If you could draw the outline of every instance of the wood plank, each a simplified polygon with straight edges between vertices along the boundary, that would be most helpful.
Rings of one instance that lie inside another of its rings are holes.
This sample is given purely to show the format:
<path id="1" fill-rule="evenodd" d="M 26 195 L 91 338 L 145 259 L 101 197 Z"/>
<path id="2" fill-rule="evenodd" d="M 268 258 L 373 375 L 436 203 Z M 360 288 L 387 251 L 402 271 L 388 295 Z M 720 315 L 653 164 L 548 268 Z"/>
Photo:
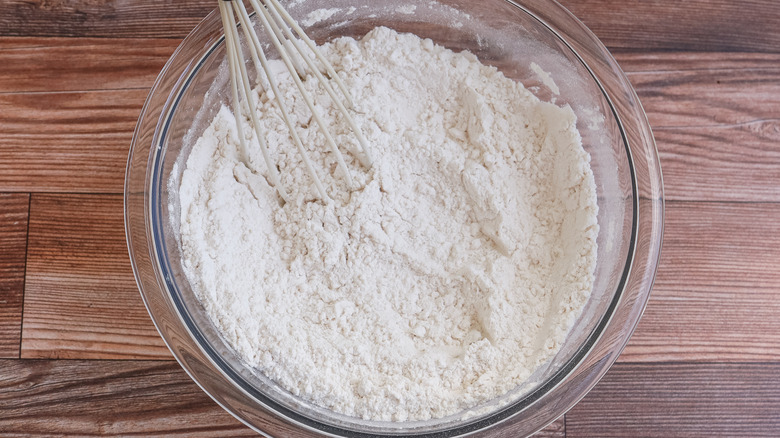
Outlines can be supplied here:
<path id="1" fill-rule="evenodd" d="M 780 386 L 777 379 L 780 374 L 780 364 L 616 364 L 585 398 L 568 413 L 566 419 L 566 436 L 570 438 L 591 437 L 605 438 L 614 437 L 707 437 L 776 437 L 780 426 Z"/>
<path id="2" fill-rule="evenodd" d="M 656 282 L 649 303 L 636 331 L 619 360 L 630 362 L 694 361 L 731 362 L 780 360 L 780 244 L 780 204 L 693 203 L 672 202 L 667 204 L 664 245 Z"/>
<path id="3" fill-rule="evenodd" d="M 629 0 L 622 1 L 606 0 L 561 0 L 560 2 L 579 18 L 612 50 L 677 50 L 681 51 L 776 52 L 780 51 L 780 3 L 773 0 L 742 0 L 738 1 L 712 0 L 663 1 Z"/>
<path id="4" fill-rule="evenodd" d="M 252 437 L 258 436 L 218 406 L 189 378 L 175 361 L 100 361 L 76 360 L 0 360 L 0 428 L 5 436 L 17 435 L 64 436 L 121 436 Z M 560 419 L 534 437 L 539 438 L 560 438 L 564 436 L 564 420 Z"/>
<path id="5" fill-rule="evenodd" d="M 563 416 L 558 419 L 537 433 L 532 435 L 532 438 L 565 438 L 566 435 L 565 430 L 565 419 Z M 490 433 L 491 438 L 516 438 L 519 436 L 517 431 L 510 427 L 503 430 L 494 430 Z"/>
<path id="6" fill-rule="evenodd" d="M 565 430 L 565 419 L 563 416 L 558 419 L 537 433 L 532 435 L 532 438 L 565 438 L 566 435 Z M 494 430 L 490 433 L 491 438 L 516 438 L 519 436 L 517 431 L 510 427 L 502 430 Z"/>
<path id="7" fill-rule="evenodd" d="M 626 52 L 620 51 L 612 53 L 626 73 L 658 73 L 663 72 L 674 73 L 684 71 L 706 70 L 711 71 L 719 71 L 726 75 L 733 70 L 745 70 L 762 69 L 766 70 L 777 69 L 777 64 L 780 59 L 780 53 L 723 52 L 654 51 L 649 50 Z"/>
<path id="8" fill-rule="evenodd" d="M 565 425 L 565 418 L 561 417 L 551 424 L 536 434 L 533 435 L 533 438 L 566 438 Z M 498 433 L 495 434 L 495 438 L 516 438 L 517 435 L 510 431 L 502 434 Z"/>
<path id="9" fill-rule="evenodd" d="M 711 53 L 685 55 L 678 53 L 650 53 L 646 54 L 621 54 L 619 58 L 637 88 L 654 128 L 662 160 L 668 199 L 686 200 L 779 202 L 780 185 L 772 183 L 780 177 L 780 118 L 780 55 Z M 141 89 L 118 91 L 0 95 L 0 111 L 11 115 L 0 120 L 0 185 L 7 191 L 121 193 L 126 155 L 135 122 L 147 92 Z M 105 63 L 105 70 L 76 67 L 57 70 L 49 86 L 63 90 L 93 87 L 133 86 L 152 82 L 167 53 L 166 40 L 151 40 L 156 45 L 123 54 L 129 45 L 128 39 L 107 39 L 99 42 L 88 39 L 74 47 L 96 45 L 104 56 L 91 60 L 96 64 Z M 46 56 L 30 57 L 30 68 L 35 71 L 48 70 L 47 58 L 64 59 L 73 54 L 67 46 L 68 39 L 52 39 Z M 134 59 L 147 59 L 137 63 L 146 66 L 129 75 L 126 82 L 106 72 L 121 69 Z M 0 83 L 19 89 L 35 90 L 33 81 L 9 79 L 20 76 L 0 74 Z M 47 39 L 30 39 L 22 52 L 32 55 L 31 47 L 39 42 L 46 45 Z M 9 64 L 9 59 L 0 50 L 0 63 Z M 55 55 L 61 50 L 67 55 Z M 122 54 L 111 58 L 110 53 Z"/>
<path id="10" fill-rule="evenodd" d="M 780 107 L 780 54 L 678 53 L 653 52 L 649 53 L 619 53 L 617 59 L 629 76 L 647 110 L 652 126 L 657 129 L 671 127 L 729 125 L 776 118 Z M 163 39 L 143 39 L 134 44 L 132 39 L 122 38 L 97 39 L 89 38 L 0 38 L 0 62 L 9 67 L 0 72 L 0 93 L 7 92 L 82 91 L 104 89 L 148 88 L 177 44 Z M 76 56 L 80 56 L 79 63 L 69 62 Z"/>
<path id="11" fill-rule="evenodd" d="M 654 131 L 661 159 L 667 200 L 680 200 L 780 202 L 780 147 L 780 60 L 779 54 L 667 53 L 619 54 L 618 59 L 636 88 Z"/>
<path id="12" fill-rule="evenodd" d="M 0 95 L 0 159 L 0 186 L 5 191 L 34 192 L 65 192 L 122 193 L 125 167 L 133 131 L 148 89 L 111 91 L 54 93 L 14 94 Z"/>
<path id="13" fill-rule="evenodd" d="M 28 194 L 0 194 L 0 358 L 18 358 L 20 354 L 20 343 L 24 287 L 25 262 L 27 246 L 27 235 L 29 198 Z"/>
<path id="14" fill-rule="evenodd" d="M 772 120 L 757 121 L 728 126 L 692 127 L 673 129 L 656 129 L 654 133 L 661 161 L 666 199 L 690 201 L 780 202 L 780 130 L 780 118 Z"/>
<path id="15" fill-rule="evenodd" d="M 780 52 L 780 32 L 774 23 L 780 22 L 780 4 L 772 0 L 713 1 L 705 0 L 693 0 L 682 2 L 672 0 L 648 2 L 641 0 L 614 1 L 610 0 L 565 0 L 561 3 L 587 24 L 610 49 L 728 51 L 757 51 Z M 212 0 L 194 0 L 170 2 L 156 2 L 152 0 L 138 0 L 118 2 L 101 2 L 93 0 L 74 0 L 66 2 L 52 2 L 40 0 L 6 0 L 0 15 L 0 36 L 78 36 L 101 37 L 156 37 L 183 38 L 204 17 L 215 8 Z"/>
<path id="16" fill-rule="evenodd" d="M 25 309 L 21 349 L 22 358 L 94 358 L 99 359 L 170 358 L 170 354 L 160 338 L 145 309 L 132 273 L 125 241 L 123 223 L 123 201 L 121 196 L 89 195 L 35 195 L 31 199 L 28 257 L 24 303 Z"/>
<path id="17" fill-rule="evenodd" d="M 0 33 L 4 36 L 125 37 L 132 38 L 163 37 L 180 39 L 184 37 L 210 12 L 217 7 L 213 0 L 182 0 L 161 2 L 153 0 L 129 0 L 118 2 L 111 2 L 91 0 L 52 1 L 38 0 L 5 0 L 0 13 Z"/>
<path id="18" fill-rule="evenodd" d="M 678 69 L 675 63 L 679 62 L 679 53 L 661 59 L 661 55 L 643 58 L 641 65 L 636 58 L 624 64 L 624 68 L 637 68 L 636 72 L 628 70 L 629 79 L 636 90 L 654 128 L 669 128 L 729 125 L 768 120 L 777 120 L 780 113 L 780 56 L 769 55 L 757 60 L 745 59 L 737 65 L 718 65 L 718 58 L 729 55 L 721 53 L 711 53 L 699 61 L 712 60 L 713 66 L 690 69 L 691 62 L 683 62 Z"/>
<path id="19" fill-rule="evenodd" d="M 637 333 L 621 360 L 648 360 L 648 351 L 653 361 L 670 360 L 702 360 L 777 359 L 777 306 L 778 280 L 777 233 L 771 233 L 780 221 L 780 205 L 741 205 L 694 203 L 670 203 L 667 218 L 667 238 L 664 256 L 654 296 Z M 65 218 L 76 213 L 72 209 L 62 209 Z M 567 434 L 571 432 L 572 416 L 567 418 Z M 649 348 L 638 341 L 643 338 L 652 342 Z M 83 205 L 84 211 L 95 210 L 89 205 Z M 35 224 L 31 222 L 31 242 Z M 645 352 L 638 354 L 638 347 L 645 348 Z M 649 381 L 656 384 L 659 378 L 655 377 Z M 658 437 L 669 431 L 663 428 Z M 647 327 L 657 329 L 654 334 Z M 641 423 L 635 430 L 643 430 Z M 629 418 L 635 419 L 633 410 Z M 624 430 L 613 435 L 619 437 Z M 710 254 L 720 254 L 716 259 Z M 655 421 L 645 418 L 640 421 Z"/>
<path id="20" fill-rule="evenodd" d="M 165 63 L 178 45 L 179 41 L 168 39 L 137 39 L 53 38 L 0 37 L 0 65 L 4 66 L 0 71 L 0 93 L 77 91 L 138 88 L 148 90 Z"/>
<path id="21" fill-rule="evenodd" d="M 616 57 L 631 79 L 649 113 L 653 127 L 707 126 L 723 123 L 731 124 L 771 118 L 778 113 L 780 86 L 780 54 L 645 52 L 641 53 L 618 53 Z M 8 67 L 0 71 L 0 93 L 10 92 L 81 91 L 105 89 L 148 88 L 178 43 L 167 39 L 89 38 L 0 38 L 0 62 Z M 79 57 L 79 62 L 71 62 L 75 57 Z"/>
<path id="22" fill-rule="evenodd" d="M 180 436 L 192 437 L 257 436 L 213 402 L 186 374 L 175 361 L 159 361 L 3 360 L 0 364 L 0 426 L 4 436 L 30 435 L 43 436 Z"/>
<path id="23" fill-rule="evenodd" d="M 179 41 L 161 38 L 75 38 L 39 37 L 0 37 L 0 64 L 6 66 L 0 72 L 0 93 L 15 92 L 80 91 L 108 89 L 149 88 L 163 65 L 178 45 Z M 630 76 L 644 79 L 635 79 L 636 83 L 658 83 L 651 80 L 661 75 L 673 76 L 683 72 L 701 71 L 710 72 L 710 77 L 700 76 L 705 84 L 710 84 L 712 76 L 729 77 L 733 82 L 736 76 L 743 76 L 736 86 L 746 92 L 752 92 L 746 85 L 757 79 L 769 85 L 776 81 L 780 63 L 780 54 L 750 53 L 620 52 L 614 54 L 621 66 Z M 644 92 L 646 100 L 655 92 L 649 86 Z M 672 117 L 666 120 L 674 122 Z"/>

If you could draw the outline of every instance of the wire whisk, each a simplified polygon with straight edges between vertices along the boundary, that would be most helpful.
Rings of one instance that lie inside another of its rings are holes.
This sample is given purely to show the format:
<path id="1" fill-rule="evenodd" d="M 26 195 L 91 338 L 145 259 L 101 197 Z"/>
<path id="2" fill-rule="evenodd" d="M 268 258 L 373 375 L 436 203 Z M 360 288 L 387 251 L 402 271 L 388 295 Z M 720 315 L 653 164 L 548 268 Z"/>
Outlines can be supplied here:
<path id="1" fill-rule="evenodd" d="M 309 74 L 313 74 L 329 96 L 358 140 L 359 149 L 355 153 L 358 160 L 366 167 L 371 167 L 372 159 L 366 139 L 350 113 L 354 108 L 354 102 L 347 88 L 330 63 L 320 52 L 315 42 L 308 37 L 305 32 L 277 0 L 249 0 L 262 27 L 288 70 L 326 141 L 349 188 L 354 187 L 353 179 L 342 154 L 308 91 L 304 88 L 303 79 Z M 219 0 L 219 6 L 224 28 L 231 82 L 233 111 L 235 116 L 240 146 L 245 155 L 248 151 L 243 132 L 240 96 L 249 110 L 250 120 L 258 141 L 268 172 L 269 181 L 284 202 L 288 202 L 290 197 L 282 184 L 276 165 L 272 162 L 262 128 L 259 122 L 248 74 L 239 38 L 238 28 L 242 28 L 257 74 L 257 81 L 265 77 L 275 97 L 274 101 L 288 129 L 293 142 L 299 150 L 308 173 L 313 181 L 320 199 L 328 203 L 330 199 L 299 137 L 264 51 L 251 23 L 249 14 L 242 0 Z M 324 67 L 327 77 L 321 72 L 316 60 Z M 336 83 L 337 92 L 330 82 Z"/>

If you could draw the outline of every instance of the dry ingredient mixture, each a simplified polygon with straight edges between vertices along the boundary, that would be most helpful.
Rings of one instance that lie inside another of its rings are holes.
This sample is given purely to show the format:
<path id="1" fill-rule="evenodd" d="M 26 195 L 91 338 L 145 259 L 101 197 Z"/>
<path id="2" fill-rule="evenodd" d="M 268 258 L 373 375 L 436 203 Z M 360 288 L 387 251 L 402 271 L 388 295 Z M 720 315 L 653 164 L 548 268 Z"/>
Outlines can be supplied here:
<path id="1" fill-rule="evenodd" d="M 233 114 L 223 107 L 191 151 L 180 187 L 182 249 L 185 269 L 194 290 L 219 331 L 247 363 L 295 395 L 342 414 L 384 421 L 423 420 L 451 415 L 511 391 L 557 352 L 590 295 L 596 258 L 597 209 L 594 179 L 570 108 L 542 102 L 521 86 L 467 52 L 458 54 L 413 35 L 378 27 L 359 41 L 343 37 L 321 48 L 348 85 L 356 104 L 356 119 L 371 144 L 375 161 L 369 170 L 347 153 L 357 188 L 350 192 L 312 117 L 284 68 L 278 73 L 285 99 L 292 105 L 301 138 L 334 200 L 327 205 L 319 200 L 273 100 L 260 90 L 258 108 L 274 161 L 293 200 L 282 207 L 264 176 L 267 169 L 257 146 L 242 160 Z M 315 79 L 305 82 L 343 149 L 356 148 L 356 140 Z M 244 136 L 254 136 L 246 122 Z"/>

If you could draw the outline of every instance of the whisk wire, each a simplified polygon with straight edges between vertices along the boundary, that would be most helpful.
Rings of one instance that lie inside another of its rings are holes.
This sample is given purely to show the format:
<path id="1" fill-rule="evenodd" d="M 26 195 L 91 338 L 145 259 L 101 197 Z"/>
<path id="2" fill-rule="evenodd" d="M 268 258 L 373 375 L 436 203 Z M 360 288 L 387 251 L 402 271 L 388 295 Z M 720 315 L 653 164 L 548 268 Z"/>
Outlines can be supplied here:
<path id="1" fill-rule="evenodd" d="M 277 0 L 263 0 L 268 4 L 272 5 L 274 10 L 278 12 L 290 26 L 294 29 L 301 39 L 306 43 L 317 58 L 325 67 L 328 74 L 337 84 L 347 101 L 350 108 L 354 109 L 355 105 L 351 95 L 343 82 L 336 72 L 332 65 L 319 51 L 315 42 L 311 40 L 298 23 L 297 23 Z"/>
<path id="2" fill-rule="evenodd" d="M 249 0 L 263 29 L 274 46 L 323 136 L 349 188 L 354 186 L 352 177 L 342 154 L 326 123 L 302 81 L 309 73 L 313 74 L 331 99 L 358 140 L 358 149 L 349 149 L 364 166 L 371 167 L 372 161 L 367 142 L 361 130 L 349 112 L 348 107 L 354 110 L 354 102 L 343 82 L 327 59 L 321 54 L 314 43 L 277 0 Z M 233 105 L 242 153 L 245 160 L 249 157 L 246 141 L 243 135 L 240 96 L 249 110 L 250 118 L 268 170 L 270 184 L 276 188 L 281 198 L 287 202 L 289 197 L 281 183 L 278 169 L 272 161 L 258 118 L 239 38 L 238 25 L 242 27 L 257 73 L 258 82 L 262 84 L 264 76 L 273 93 L 274 99 L 292 139 L 303 159 L 305 166 L 315 185 L 320 198 L 327 203 L 330 199 L 308 156 L 285 103 L 260 41 L 251 23 L 249 14 L 242 0 L 221 0 L 219 4 L 224 28 L 231 76 L 231 88 L 233 96 Z M 335 81 L 343 96 L 338 94 L 328 80 Z M 320 71 L 323 66 L 329 78 Z M 322 66 L 316 64 L 317 59 Z"/>
<path id="3" fill-rule="evenodd" d="M 249 43 L 250 50 L 259 79 L 264 71 L 269 84 L 275 98 L 274 101 L 278 108 L 296 146 L 303 159 L 306 169 L 313 181 L 320 197 L 327 203 L 330 199 L 311 161 L 308 156 L 297 132 L 291 120 L 284 100 L 280 98 L 280 94 L 276 80 L 270 68 L 266 57 L 263 51 L 257 35 L 251 31 L 252 28 L 248 13 L 246 9 L 241 2 L 232 2 L 238 13 L 239 20 Z"/>
<path id="4" fill-rule="evenodd" d="M 257 0 L 249 0 L 253 6 L 262 23 L 263 27 L 280 55 L 288 70 L 304 101 L 310 110 L 321 131 L 324 136 L 329 147 L 337 160 L 338 166 L 347 181 L 348 187 L 352 187 L 353 183 L 350 171 L 346 165 L 344 159 L 328 129 L 328 126 L 317 109 L 302 81 L 298 75 L 293 73 L 297 71 L 289 53 L 285 50 L 283 42 L 284 36 L 266 8 L 260 5 Z M 281 100 L 281 95 L 276 97 Z"/>
<path id="5" fill-rule="evenodd" d="M 289 197 L 281 183 L 278 171 L 269 154 L 264 134 L 257 118 L 252 92 L 243 58 L 232 8 L 226 5 L 227 2 L 220 2 L 220 9 L 225 27 L 226 43 L 228 50 L 228 60 L 232 72 L 231 77 L 234 99 L 234 110 L 239 140 L 247 161 L 248 157 L 241 121 L 240 102 L 238 98 L 240 88 L 248 108 L 254 130 L 265 162 L 267 166 L 271 183 L 276 189 L 282 199 L 287 202 Z M 236 2 L 230 2 L 234 7 Z"/>
<path id="6" fill-rule="evenodd" d="M 286 41 L 290 42 L 307 64 L 311 71 L 321 84 L 344 117 L 346 121 L 358 139 L 360 146 L 360 151 L 363 155 L 357 154 L 362 164 L 367 167 L 371 166 L 372 160 L 368 150 L 367 142 L 362 133 L 342 101 L 328 81 L 323 75 L 311 56 L 301 47 L 297 39 L 285 22 L 280 14 L 279 9 L 275 7 L 268 7 L 276 19 L 281 24 L 281 28 L 287 36 Z M 332 79 L 343 87 L 343 94 L 348 100 L 348 104 L 354 109 L 350 95 L 344 86 L 342 81 L 334 70 Z M 333 70 L 332 66 L 321 54 L 315 45 L 312 50 L 315 56 L 319 55 L 320 62 L 324 64 L 327 70 Z M 271 0 L 265 0 L 270 5 Z M 291 21 L 297 26 L 294 20 Z M 278 27 L 273 28 L 277 31 Z"/>

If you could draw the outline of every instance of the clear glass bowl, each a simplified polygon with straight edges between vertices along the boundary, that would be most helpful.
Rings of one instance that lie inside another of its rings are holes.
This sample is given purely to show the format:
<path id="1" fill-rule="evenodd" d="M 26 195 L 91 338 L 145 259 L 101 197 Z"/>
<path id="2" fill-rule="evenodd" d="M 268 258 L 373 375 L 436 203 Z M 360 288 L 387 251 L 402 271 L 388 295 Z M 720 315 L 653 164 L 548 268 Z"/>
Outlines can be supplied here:
<path id="1" fill-rule="evenodd" d="M 645 307 L 653 281 L 661 246 L 663 219 L 663 189 L 657 152 L 645 115 L 631 85 L 608 51 L 583 24 L 553 0 L 528 0 L 521 3 L 505 0 L 443 0 L 439 3 L 380 0 L 310 0 L 289 6 L 290 13 L 305 25 L 311 12 L 321 8 L 340 9 L 326 20 L 304 26 L 308 34 L 320 43 L 342 36 L 360 37 L 378 25 L 419 35 L 454 50 L 470 50 L 484 63 L 498 67 L 506 76 L 520 81 L 543 100 L 570 105 L 577 115 L 584 146 L 590 154 L 597 187 L 600 226 L 595 285 L 592 296 L 559 353 L 522 386 L 504 396 L 449 418 L 419 422 L 372 422 L 339 415 L 301 400 L 241 363 L 234 351 L 223 341 L 198 303 L 182 270 L 180 257 L 178 183 L 191 147 L 229 95 L 220 17 L 215 11 L 203 20 L 177 49 L 160 74 L 149 95 L 138 122 L 129 156 L 125 187 L 125 215 L 127 239 L 134 272 L 146 306 L 163 339 L 183 368 L 216 402 L 254 430 L 276 437 L 463 436 L 522 436 L 532 434 L 562 415 L 586 394 L 606 372 L 624 348 Z M 551 74 L 561 92 L 557 97 L 531 66 L 532 62 Z"/>

